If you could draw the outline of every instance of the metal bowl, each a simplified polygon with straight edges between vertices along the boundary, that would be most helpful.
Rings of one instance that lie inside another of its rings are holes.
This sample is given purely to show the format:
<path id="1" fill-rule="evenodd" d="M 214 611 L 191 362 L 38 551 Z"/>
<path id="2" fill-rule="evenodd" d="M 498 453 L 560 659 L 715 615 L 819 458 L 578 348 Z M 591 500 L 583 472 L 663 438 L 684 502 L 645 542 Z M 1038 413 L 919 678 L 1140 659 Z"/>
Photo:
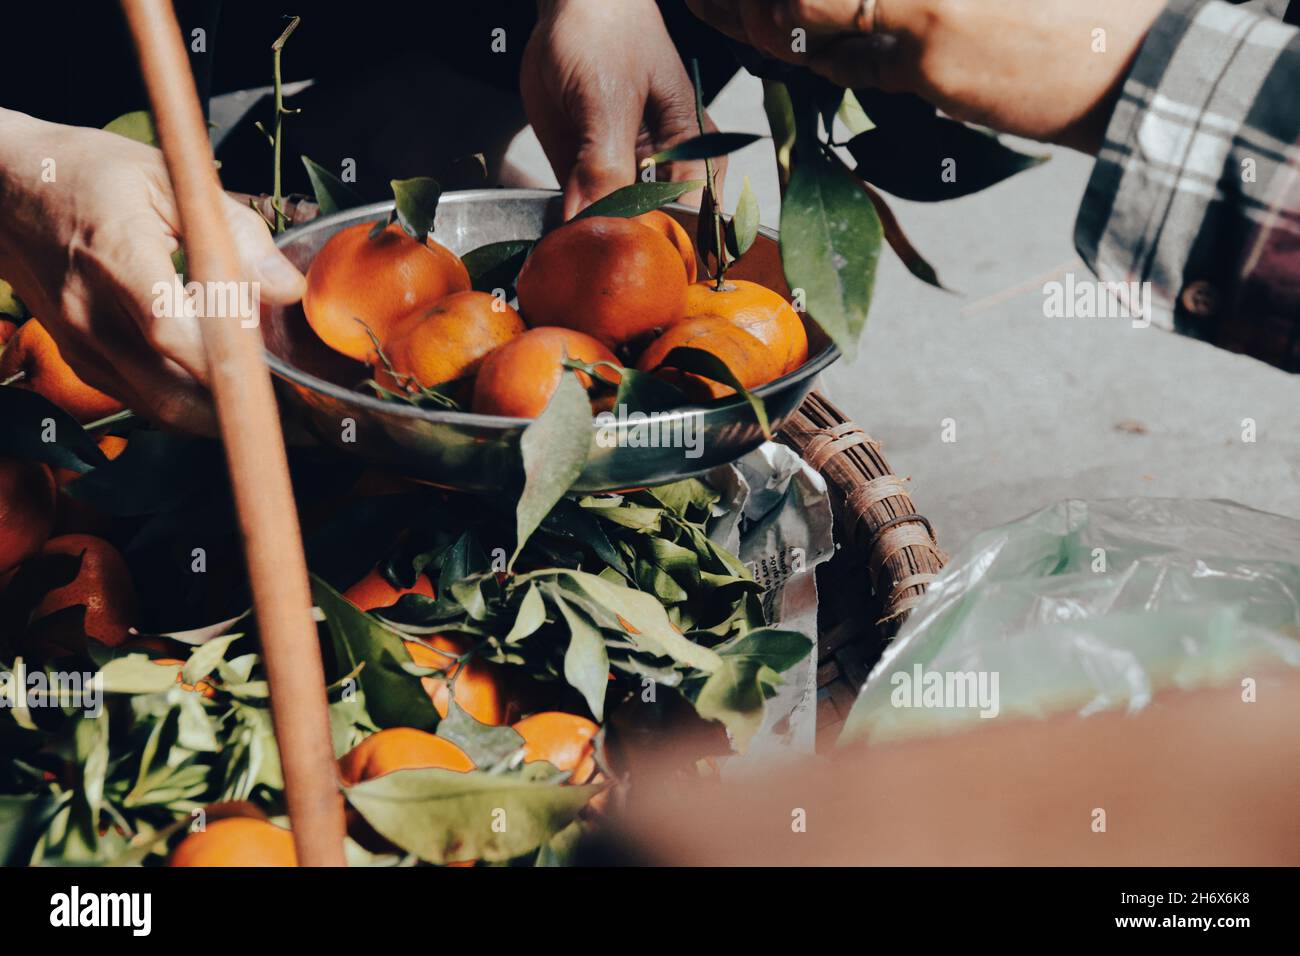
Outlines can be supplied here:
<path id="1" fill-rule="evenodd" d="M 407 475 L 459 490 L 490 491 L 517 484 L 522 473 L 518 442 L 529 420 L 450 411 L 428 410 L 385 401 L 355 389 L 368 375 L 366 367 L 330 350 L 312 332 L 299 305 L 283 308 L 263 305 L 262 323 L 267 359 L 284 402 L 318 438 L 342 450 Z M 686 407 L 658 416 L 657 437 L 644 425 L 626 419 L 604 427 L 593 421 L 590 457 L 573 490 L 591 492 L 672 482 L 738 459 L 764 441 L 749 404 L 739 399 L 724 403 Z M 539 237 L 560 222 L 562 200 L 557 192 L 539 190 L 483 189 L 448 193 L 441 198 L 434 231 L 439 241 L 459 254 L 493 241 Z M 821 330 L 805 318 L 810 344 L 810 359 L 802 368 L 755 390 L 763 398 L 773 429 L 794 413 L 812 386 L 814 377 L 840 355 Z M 305 272 L 318 250 L 337 232 L 356 223 L 385 218 L 393 206 L 388 201 L 323 217 L 285 232 L 276 241 L 287 257 Z M 750 279 L 788 295 L 775 232 L 763 228 L 756 243 L 728 274 L 735 278 Z M 665 209 L 695 235 L 695 211 L 676 204 Z"/>

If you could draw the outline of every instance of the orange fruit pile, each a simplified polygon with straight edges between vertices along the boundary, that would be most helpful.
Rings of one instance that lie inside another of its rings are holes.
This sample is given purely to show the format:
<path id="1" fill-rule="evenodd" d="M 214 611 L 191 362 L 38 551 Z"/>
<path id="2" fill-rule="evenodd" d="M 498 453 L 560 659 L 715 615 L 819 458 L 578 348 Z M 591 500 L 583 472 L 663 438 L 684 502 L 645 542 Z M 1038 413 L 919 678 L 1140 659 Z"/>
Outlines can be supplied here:
<path id="1" fill-rule="evenodd" d="M 77 651 L 84 636 L 114 648 L 126 640 L 135 615 L 135 591 L 125 560 L 107 540 L 89 534 L 56 532 L 95 530 L 107 521 L 92 508 L 60 492 L 62 488 L 78 476 L 73 471 L 26 460 L 0 459 L 0 589 L 6 586 L 22 563 L 54 555 L 80 557 L 80 570 L 74 580 L 46 594 L 30 614 L 27 624 L 36 624 L 59 611 L 84 605 L 84 635 L 73 619 L 64 616 L 42 630 L 41 651 Z M 0 381 L 11 387 L 36 392 L 85 425 L 123 410 L 122 403 L 85 383 L 64 359 L 55 340 L 39 320 L 32 318 L 21 324 L 0 322 Z M 96 443 L 108 459 L 116 458 L 126 447 L 127 439 L 101 433 Z"/>
<path id="2" fill-rule="evenodd" d="M 517 276 L 518 311 L 490 292 L 471 292 L 463 263 L 431 238 L 425 247 L 392 225 L 372 240 L 370 223 L 351 227 L 331 238 L 310 266 L 304 307 L 310 325 L 328 346 L 374 366 L 376 382 L 394 392 L 438 389 L 468 403 L 474 413 L 533 419 L 546 408 L 568 368 L 589 392 L 594 411 L 611 407 L 624 364 L 672 381 L 696 402 L 733 395 L 730 386 L 663 364 L 674 348 L 685 346 L 706 351 L 720 359 L 744 388 L 751 389 L 792 372 L 808 360 L 808 340 L 803 321 L 782 295 L 748 280 L 698 281 L 699 263 L 691 236 L 673 216 L 657 209 L 634 218 L 591 216 L 570 221 L 538 240 Z M 592 375 L 567 363 L 592 365 L 607 362 Z M 381 343 L 378 351 L 366 331 L 367 325 Z"/>

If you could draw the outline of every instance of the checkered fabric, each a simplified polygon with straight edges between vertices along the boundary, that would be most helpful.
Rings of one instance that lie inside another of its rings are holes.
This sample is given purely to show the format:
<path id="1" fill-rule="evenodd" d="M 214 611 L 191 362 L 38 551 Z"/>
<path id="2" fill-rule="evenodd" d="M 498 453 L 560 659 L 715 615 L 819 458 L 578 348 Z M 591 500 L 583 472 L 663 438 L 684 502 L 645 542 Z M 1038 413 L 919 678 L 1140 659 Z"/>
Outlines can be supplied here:
<path id="1" fill-rule="evenodd" d="M 1271 16 L 1216 0 L 1172 0 L 1152 29 L 1132 67 L 1109 127 L 1076 225 L 1076 242 L 1080 252 L 1103 282 L 1150 282 L 1155 323 L 1293 371 L 1300 372 L 1300 31 Z"/>

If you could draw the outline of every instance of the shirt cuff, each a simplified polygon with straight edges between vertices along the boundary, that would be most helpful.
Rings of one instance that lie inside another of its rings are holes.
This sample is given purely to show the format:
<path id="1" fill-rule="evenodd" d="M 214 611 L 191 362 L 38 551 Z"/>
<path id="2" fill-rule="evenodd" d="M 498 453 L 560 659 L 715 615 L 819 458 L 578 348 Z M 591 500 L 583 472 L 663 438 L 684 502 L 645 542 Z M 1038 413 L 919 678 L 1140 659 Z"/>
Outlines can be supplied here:
<path id="1" fill-rule="evenodd" d="M 1275 19 L 1216 0 L 1173 0 L 1154 23 L 1125 81 L 1077 220 L 1075 238 L 1079 253 L 1104 283 L 1150 283 L 1141 299 L 1150 304 L 1152 323 L 1215 342 L 1226 304 L 1237 295 L 1249 246 L 1270 211 L 1276 212 L 1279 184 L 1295 173 L 1298 121 L 1295 99 L 1297 31 Z"/>

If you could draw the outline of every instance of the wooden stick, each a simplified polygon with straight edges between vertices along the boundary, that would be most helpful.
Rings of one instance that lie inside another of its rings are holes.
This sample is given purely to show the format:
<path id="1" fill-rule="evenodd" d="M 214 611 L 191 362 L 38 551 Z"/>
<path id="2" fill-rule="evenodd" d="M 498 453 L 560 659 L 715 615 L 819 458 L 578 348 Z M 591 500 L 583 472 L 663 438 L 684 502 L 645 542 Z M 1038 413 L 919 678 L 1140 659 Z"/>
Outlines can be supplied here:
<path id="1" fill-rule="evenodd" d="M 303 866 L 343 866 L 344 812 L 330 732 L 324 676 L 296 510 L 276 405 L 258 328 L 246 328 L 233 316 L 202 318 L 200 325 L 237 509 L 271 693 L 271 701 L 298 861 Z M 240 281 L 239 259 L 222 208 L 223 199 L 207 131 L 176 18 L 169 0 L 122 0 L 133 35 L 178 208 L 191 279 L 199 283 Z"/>

